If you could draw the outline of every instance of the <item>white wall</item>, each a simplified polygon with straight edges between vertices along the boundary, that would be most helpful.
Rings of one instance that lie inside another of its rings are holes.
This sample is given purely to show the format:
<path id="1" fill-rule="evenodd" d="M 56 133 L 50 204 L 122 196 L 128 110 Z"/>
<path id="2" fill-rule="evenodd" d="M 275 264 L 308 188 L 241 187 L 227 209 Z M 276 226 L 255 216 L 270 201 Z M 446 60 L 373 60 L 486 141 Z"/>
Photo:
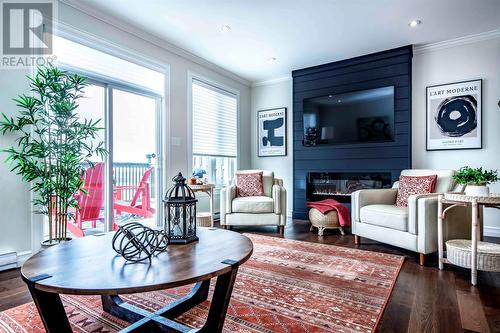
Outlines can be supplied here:
<path id="1" fill-rule="evenodd" d="M 287 209 L 291 217 L 293 197 L 293 166 L 292 155 L 293 151 L 292 147 L 293 141 L 292 81 L 287 78 L 284 80 L 279 80 L 252 87 L 251 104 L 251 117 L 250 121 L 251 125 L 251 167 L 254 169 L 262 169 L 274 171 L 277 178 L 282 178 L 287 192 Z M 257 111 L 267 109 L 280 107 L 287 107 L 287 155 L 283 157 L 258 157 L 257 134 Z"/>
<path id="2" fill-rule="evenodd" d="M 250 123 L 250 90 L 249 83 L 235 75 L 193 57 L 194 61 L 179 55 L 179 49 L 175 53 L 168 50 L 169 46 L 153 38 L 149 41 L 106 22 L 60 2 L 59 7 L 59 20 L 65 25 L 71 26 L 72 30 L 110 42 L 117 46 L 151 59 L 170 70 L 169 83 L 165 92 L 166 98 L 164 108 L 167 112 L 164 127 L 169 135 L 165 146 L 166 162 L 166 186 L 170 186 L 170 178 L 174 172 L 181 171 L 185 173 L 190 169 L 191 163 L 188 152 L 188 139 L 190 134 L 188 130 L 188 72 L 195 73 L 240 92 L 240 121 L 242 125 L 239 131 L 239 160 L 240 168 L 250 168 L 250 146 L 248 142 L 250 135 L 250 128 L 244 125 Z M 7 166 L 0 162 L 0 253 L 11 252 L 24 253 L 37 246 L 39 239 L 31 238 L 31 229 L 30 195 L 27 185 L 21 182 L 19 178 L 8 172 Z M 27 91 L 27 81 L 25 76 L 29 71 L 21 70 L 1 70 L 0 75 L 0 111 L 15 115 L 16 109 L 10 98 Z M 4 148 L 12 143 L 11 138 L 0 136 L 0 147 Z M 180 145 L 175 146 L 168 145 L 171 137 L 180 137 Z M 3 162 L 4 155 L 0 153 L 0 158 Z M 202 207 L 207 202 L 201 202 Z"/>
<path id="3" fill-rule="evenodd" d="M 500 109 L 497 104 L 500 99 L 500 35 L 496 38 L 446 48 L 417 50 L 413 58 L 412 71 L 412 134 L 413 168 L 432 168 L 441 169 L 450 168 L 457 169 L 462 166 L 483 167 L 489 169 L 500 169 Z M 425 113 L 426 109 L 426 86 L 459 81 L 469 80 L 470 79 L 483 79 L 482 87 L 483 137 L 483 150 L 473 150 L 426 151 Z M 500 212 L 488 208 L 485 212 L 485 234 L 500 236 Z M 500 183 L 490 186 L 493 192 L 500 193 Z"/>
<path id="4" fill-rule="evenodd" d="M 491 169 L 500 169 L 500 131 L 498 127 L 500 123 L 500 109 L 497 104 L 500 98 L 500 35 L 493 39 L 478 41 L 470 41 L 465 44 L 458 45 L 454 43 L 442 44 L 438 47 L 426 47 L 416 48 L 413 59 L 412 84 L 412 134 L 413 168 L 450 168 L 457 169 L 463 165 L 480 166 Z M 426 151 L 425 132 L 425 86 L 456 81 L 460 81 L 479 78 L 483 78 L 483 150 Z M 282 106 L 288 106 L 288 119 L 289 123 L 288 142 L 292 141 L 291 111 L 292 99 L 292 82 L 277 82 L 269 81 L 252 88 L 252 161 L 252 168 L 268 168 L 274 170 L 286 180 L 289 197 L 289 211 L 293 209 L 291 205 L 293 193 L 292 182 L 292 151 L 289 146 L 288 157 L 261 158 L 257 157 L 256 140 L 256 110 Z M 485 209 L 485 234 L 500 237 L 500 213 L 491 209 Z M 493 192 L 500 193 L 500 182 L 491 186 Z"/>
<path id="5" fill-rule="evenodd" d="M 19 177 L 10 172 L 9 166 L 4 163 L 5 155 L 0 153 L 0 254 L 8 252 L 21 252 L 31 251 L 31 209 L 29 189 L 29 185 L 21 182 Z M 12 99 L 29 88 L 24 76 L 29 74 L 29 70 L 0 70 L 0 111 L 9 116 L 15 117 L 17 112 Z M 0 149 L 4 149 L 9 145 L 14 143 L 13 136 L 0 136 Z"/>

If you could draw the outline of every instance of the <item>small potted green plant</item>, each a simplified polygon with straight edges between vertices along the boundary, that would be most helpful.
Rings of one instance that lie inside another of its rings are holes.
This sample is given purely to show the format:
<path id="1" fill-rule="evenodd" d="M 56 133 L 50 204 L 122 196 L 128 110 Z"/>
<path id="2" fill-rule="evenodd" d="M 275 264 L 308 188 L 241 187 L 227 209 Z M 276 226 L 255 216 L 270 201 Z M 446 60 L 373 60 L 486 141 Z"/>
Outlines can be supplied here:
<path id="1" fill-rule="evenodd" d="M 467 166 L 463 166 L 453 177 L 458 184 L 466 185 L 465 194 L 471 196 L 489 196 L 489 188 L 487 185 L 498 181 L 498 174 L 497 170 L 483 170 L 483 167 L 477 168 L 472 168 Z"/>

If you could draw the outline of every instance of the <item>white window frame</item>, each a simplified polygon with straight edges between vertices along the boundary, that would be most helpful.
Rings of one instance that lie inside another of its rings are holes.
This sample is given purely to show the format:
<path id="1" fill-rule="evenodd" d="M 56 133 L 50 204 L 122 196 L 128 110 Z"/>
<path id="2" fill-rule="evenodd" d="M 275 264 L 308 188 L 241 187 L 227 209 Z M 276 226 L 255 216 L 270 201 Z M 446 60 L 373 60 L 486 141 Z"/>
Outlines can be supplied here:
<path id="1" fill-rule="evenodd" d="M 196 80 L 219 89 L 223 90 L 236 96 L 236 104 L 237 108 L 236 113 L 237 142 L 236 171 L 240 168 L 240 114 L 241 107 L 240 96 L 240 91 L 199 74 L 189 71 L 188 70 L 187 81 L 187 96 L 188 108 L 187 135 L 188 133 L 187 141 L 188 175 L 191 176 L 193 169 L 193 137 L 192 139 L 193 131 L 193 110 L 192 89 L 193 81 Z M 220 188 L 215 188 L 217 194 Z"/>

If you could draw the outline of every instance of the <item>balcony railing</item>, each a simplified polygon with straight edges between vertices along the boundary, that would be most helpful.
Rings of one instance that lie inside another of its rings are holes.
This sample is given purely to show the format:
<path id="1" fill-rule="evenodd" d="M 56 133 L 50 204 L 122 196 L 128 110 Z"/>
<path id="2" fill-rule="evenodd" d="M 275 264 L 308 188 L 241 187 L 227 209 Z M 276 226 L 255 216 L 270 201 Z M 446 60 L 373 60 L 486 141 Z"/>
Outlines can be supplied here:
<path id="1" fill-rule="evenodd" d="M 152 166 L 147 163 L 113 163 L 113 182 L 114 186 L 137 186 L 140 182 L 146 170 Z M 135 189 L 123 189 L 121 200 L 131 201 L 135 193 Z M 151 198 L 155 198 L 155 174 L 156 170 L 153 169 L 151 176 L 149 180 L 151 192 Z"/>

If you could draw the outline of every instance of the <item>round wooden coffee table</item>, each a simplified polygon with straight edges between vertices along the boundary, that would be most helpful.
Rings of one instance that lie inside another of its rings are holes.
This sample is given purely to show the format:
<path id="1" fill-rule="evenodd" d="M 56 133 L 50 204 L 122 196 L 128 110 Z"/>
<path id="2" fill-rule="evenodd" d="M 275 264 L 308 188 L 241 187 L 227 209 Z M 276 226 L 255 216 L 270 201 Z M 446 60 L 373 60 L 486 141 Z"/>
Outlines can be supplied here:
<path id="1" fill-rule="evenodd" d="M 186 332 L 194 330 L 173 320 L 173 319 L 207 299 L 211 277 L 217 279 L 206 323 L 197 332 L 221 332 L 239 265 L 245 262 L 252 255 L 253 245 L 249 238 L 237 233 L 221 229 L 199 228 L 197 232 L 200 241 L 184 245 L 170 245 L 164 253 L 152 258 L 151 263 L 128 263 L 114 252 L 111 246 L 111 241 L 114 233 L 109 233 L 81 238 L 49 248 L 36 254 L 26 261 L 21 270 L 23 279 L 27 284 L 41 317 L 47 332 L 63 333 L 72 331 L 59 294 L 88 295 L 101 295 L 104 310 L 112 315 L 133 323 L 121 332 Z M 191 293 L 153 313 L 124 302 L 118 295 L 151 291 L 176 287 L 196 283 Z"/>

